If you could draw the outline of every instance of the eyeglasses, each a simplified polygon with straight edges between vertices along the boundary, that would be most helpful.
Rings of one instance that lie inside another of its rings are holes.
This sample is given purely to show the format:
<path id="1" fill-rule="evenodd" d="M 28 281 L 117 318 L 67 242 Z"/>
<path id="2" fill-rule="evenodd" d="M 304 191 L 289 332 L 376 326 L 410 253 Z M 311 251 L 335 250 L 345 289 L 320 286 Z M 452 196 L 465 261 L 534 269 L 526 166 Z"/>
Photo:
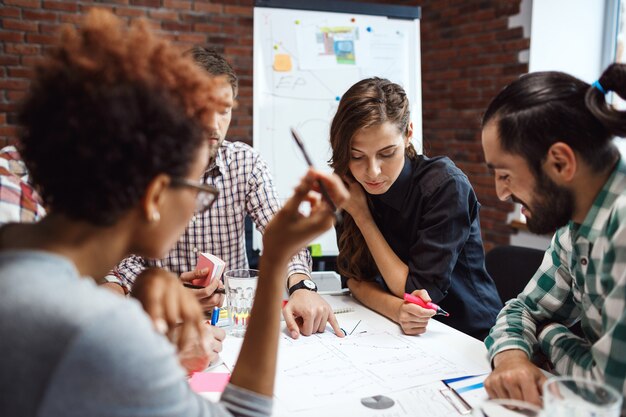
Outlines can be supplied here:
<path id="1" fill-rule="evenodd" d="M 217 188 L 210 185 L 204 184 L 194 181 L 182 178 L 172 178 L 171 185 L 174 186 L 181 186 L 193 188 L 198 191 L 196 199 L 196 212 L 203 212 L 209 209 L 213 204 L 219 195 L 219 191 Z"/>

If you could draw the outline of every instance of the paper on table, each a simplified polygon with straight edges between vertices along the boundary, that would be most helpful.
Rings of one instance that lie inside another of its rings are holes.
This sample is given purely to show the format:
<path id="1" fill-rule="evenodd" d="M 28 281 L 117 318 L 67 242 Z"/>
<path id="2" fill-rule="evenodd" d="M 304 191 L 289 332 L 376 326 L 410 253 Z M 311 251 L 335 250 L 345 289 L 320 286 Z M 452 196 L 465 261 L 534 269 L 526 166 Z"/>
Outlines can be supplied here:
<path id="1" fill-rule="evenodd" d="M 442 379 L 486 372 L 482 367 L 454 354 L 454 347 L 447 348 L 436 344 L 432 338 L 419 338 L 394 334 L 384 331 L 369 331 L 344 338 L 329 337 L 325 334 L 292 340 L 285 336 L 281 338 L 275 393 L 276 397 L 283 402 L 288 410 L 293 411 L 318 408 L 322 405 L 338 404 L 367 396 L 407 389 Z M 307 396 L 298 395 L 303 389 L 307 392 Z"/>
<path id="2" fill-rule="evenodd" d="M 387 393 L 381 393 L 387 404 L 382 403 L 380 408 L 369 407 L 365 404 L 371 403 L 368 397 L 355 397 L 331 406 L 322 405 L 318 408 L 292 412 L 288 411 L 280 401 L 276 403 L 274 415 L 288 415 L 292 417 L 341 417 L 355 415 L 362 417 L 411 417 L 416 415 L 432 417 L 460 417 L 459 413 L 445 398 L 440 391 L 447 388 L 442 382 L 439 381 L 402 391 Z M 376 394 L 372 399 L 380 397 Z"/>
<path id="3" fill-rule="evenodd" d="M 203 392 L 223 392 L 230 379 L 230 374 L 225 373 L 199 372 L 195 372 L 188 381 L 192 390 L 198 393 Z"/>

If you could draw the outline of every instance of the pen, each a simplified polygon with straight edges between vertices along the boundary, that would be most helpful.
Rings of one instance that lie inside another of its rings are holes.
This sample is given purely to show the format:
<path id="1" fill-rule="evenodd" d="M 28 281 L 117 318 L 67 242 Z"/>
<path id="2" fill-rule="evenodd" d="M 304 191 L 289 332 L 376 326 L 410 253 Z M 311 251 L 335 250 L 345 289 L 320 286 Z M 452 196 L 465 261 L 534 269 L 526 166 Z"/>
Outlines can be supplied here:
<path id="1" fill-rule="evenodd" d="M 335 219 L 338 224 L 341 220 L 341 213 L 336 206 L 330 197 L 326 188 L 323 183 L 319 179 L 317 181 L 322 197 L 331 208 L 335 214 Z M 309 156 L 299 135 L 293 127 L 290 129 L 293 137 L 296 143 L 301 150 L 306 161 L 309 167 L 313 168 L 314 166 L 310 157 Z"/>
<path id="2" fill-rule="evenodd" d="M 211 318 L 211 325 L 214 326 L 216 325 L 219 319 L 220 312 L 220 308 L 218 307 L 214 307 Z"/>
<path id="3" fill-rule="evenodd" d="M 183 284 L 184 287 L 192 289 L 204 289 L 205 287 L 192 284 L 185 282 Z M 224 294 L 226 293 L 224 288 L 218 288 L 212 293 L 215 294 Z"/>
<path id="4" fill-rule="evenodd" d="M 405 293 L 404 296 L 404 300 L 407 302 L 419 305 L 421 307 L 427 309 L 435 310 L 437 315 L 442 315 L 448 317 L 450 313 L 448 313 L 436 304 L 431 302 L 426 302 L 420 298 L 415 296 L 411 294 Z"/>

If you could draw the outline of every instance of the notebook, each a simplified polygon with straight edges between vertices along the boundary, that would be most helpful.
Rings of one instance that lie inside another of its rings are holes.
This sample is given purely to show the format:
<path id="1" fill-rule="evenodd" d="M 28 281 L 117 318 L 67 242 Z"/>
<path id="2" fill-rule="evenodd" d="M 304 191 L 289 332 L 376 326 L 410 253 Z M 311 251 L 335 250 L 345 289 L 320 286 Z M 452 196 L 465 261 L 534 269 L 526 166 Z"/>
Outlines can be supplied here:
<path id="1" fill-rule="evenodd" d="M 208 274 L 206 278 L 199 278 L 192 281 L 192 284 L 202 286 L 206 286 L 215 279 L 220 279 L 225 269 L 225 262 L 221 259 L 213 254 L 207 253 L 200 253 L 198 256 L 198 260 L 195 269 L 200 270 L 208 267 Z"/>

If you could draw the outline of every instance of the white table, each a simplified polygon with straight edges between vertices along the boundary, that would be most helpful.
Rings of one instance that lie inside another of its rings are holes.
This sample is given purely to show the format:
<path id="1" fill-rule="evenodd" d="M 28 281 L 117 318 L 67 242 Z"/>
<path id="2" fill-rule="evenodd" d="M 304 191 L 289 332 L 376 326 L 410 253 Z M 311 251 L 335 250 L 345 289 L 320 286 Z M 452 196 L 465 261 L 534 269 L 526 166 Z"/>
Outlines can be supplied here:
<path id="1" fill-rule="evenodd" d="M 405 336 L 398 325 L 364 306 L 349 296 L 326 296 L 331 306 L 338 308 L 353 308 L 354 312 L 337 314 L 340 325 L 352 334 L 341 340 L 329 332 L 293 340 L 284 332 L 281 337 L 275 394 L 274 416 L 310 417 L 317 416 L 343 416 L 394 417 L 421 415 L 448 417 L 460 415 L 439 391 L 444 385 L 439 381 L 445 377 L 486 373 L 490 371 L 486 349 L 482 342 L 435 320 L 430 321 L 427 332 L 420 336 Z M 233 365 L 242 340 L 227 337 L 222 355 L 225 365 Z M 393 407 L 378 409 L 369 407 L 386 407 L 392 401 Z"/>

